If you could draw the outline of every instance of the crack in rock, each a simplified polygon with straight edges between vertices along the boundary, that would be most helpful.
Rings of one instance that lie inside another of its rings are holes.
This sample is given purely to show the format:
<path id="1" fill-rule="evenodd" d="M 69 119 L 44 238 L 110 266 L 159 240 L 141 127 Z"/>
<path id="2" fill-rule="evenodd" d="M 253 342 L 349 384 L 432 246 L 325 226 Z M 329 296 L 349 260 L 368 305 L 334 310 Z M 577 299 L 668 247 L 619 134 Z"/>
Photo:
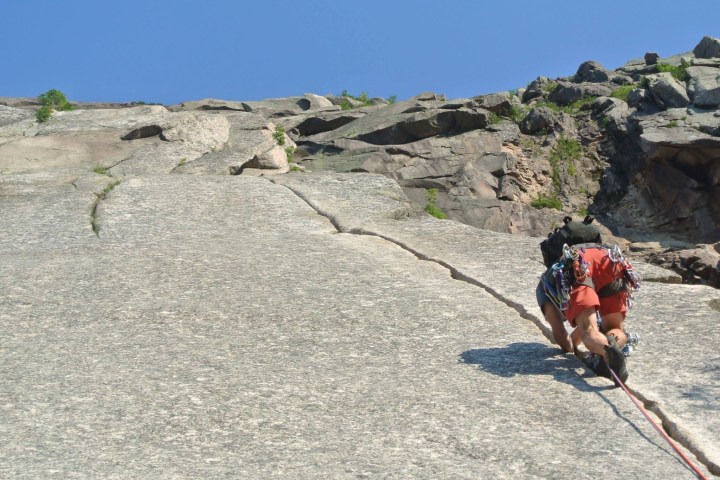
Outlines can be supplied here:
<path id="1" fill-rule="evenodd" d="M 91 211 L 91 226 L 93 231 L 98 238 L 100 229 L 97 220 L 97 209 L 101 201 L 105 199 L 109 192 L 113 190 L 117 185 L 121 183 L 121 180 L 116 180 L 116 181 L 108 183 L 101 193 L 95 193 L 96 197 L 96 200 L 93 204 Z"/>
<path id="2" fill-rule="evenodd" d="M 378 237 L 403 249 L 422 261 L 433 262 L 447 269 L 452 279 L 464 282 L 482 289 L 494 298 L 517 312 L 520 317 L 530 321 L 538 327 L 543 335 L 552 343 L 553 337 L 550 328 L 540 319 L 528 311 L 525 306 L 506 297 L 489 286 L 465 274 L 445 261 L 430 257 L 393 238 L 362 228 L 343 229 L 333 215 L 321 209 L 302 193 L 286 185 L 282 185 L 303 201 L 318 214 L 326 218 L 334 227 L 338 233 L 345 233 Z M 696 456 L 697 460 L 711 472 L 715 474 L 720 474 L 720 466 L 713 463 L 688 433 L 660 407 L 658 402 L 648 398 L 636 390 L 626 386 L 631 393 L 643 404 L 646 409 L 652 412 L 661 420 L 662 428 L 670 437 Z M 274 180 L 268 179 L 272 183 L 279 185 Z"/>

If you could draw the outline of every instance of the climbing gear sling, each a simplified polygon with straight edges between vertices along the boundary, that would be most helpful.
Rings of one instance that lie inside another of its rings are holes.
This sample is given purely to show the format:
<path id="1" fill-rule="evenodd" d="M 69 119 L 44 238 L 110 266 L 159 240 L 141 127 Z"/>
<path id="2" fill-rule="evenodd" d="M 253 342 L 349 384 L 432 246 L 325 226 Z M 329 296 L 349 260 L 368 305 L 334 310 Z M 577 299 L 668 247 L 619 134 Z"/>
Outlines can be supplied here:
<path id="1" fill-rule="evenodd" d="M 568 310 L 572 288 L 577 285 L 584 285 L 596 290 L 599 298 L 605 298 L 624 291 L 628 291 L 627 302 L 628 309 L 632 307 L 633 299 L 633 293 L 640 289 L 640 277 L 629 262 L 625 259 L 617 245 L 611 247 L 597 244 L 579 244 L 571 246 L 564 244 L 562 257 L 547 270 L 541 277 L 544 290 L 551 302 L 562 312 Z M 598 290 L 588 272 L 588 263 L 583 256 L 586 248 L 600 248 L 607 251 L 609 259 L 615 264 L 619 264 L 622 268 L 622 276 L 609 284 L 604 286 Z"/>

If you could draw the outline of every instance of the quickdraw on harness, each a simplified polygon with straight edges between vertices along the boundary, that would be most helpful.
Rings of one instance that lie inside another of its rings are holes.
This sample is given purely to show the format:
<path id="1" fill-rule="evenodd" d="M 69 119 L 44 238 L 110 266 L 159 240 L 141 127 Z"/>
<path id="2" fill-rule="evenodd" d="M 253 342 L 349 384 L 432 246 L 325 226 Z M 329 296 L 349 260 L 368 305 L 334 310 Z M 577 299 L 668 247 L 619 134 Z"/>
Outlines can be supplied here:
<path id="1" fill-rule="evenodd" d="M 615 245 L 611 247 L 595 244 L 579 244 L 571 247 L 565 244 L 561 258 L 541 277 L 544 290 L 551 302 L 562 312 L 566 311 L 569 307 L 573 286 L 578 285 L 584 285 L 596 290 L 599 298 L 605 298 L 624 291 L 628 291 L 627 300 L 628 310 L 633 306 L 633 293 L 640 289 L 640 277 L 623 255 L 619 247 Z M 583 256 L 586 248 L 600 248 L 606 250 L 609 258 L 613 264 L 619 264 L 622 269 L 622 277 L 599 289 L 595 288 L 594 282 L 588 273 L 588 263 Z"/>

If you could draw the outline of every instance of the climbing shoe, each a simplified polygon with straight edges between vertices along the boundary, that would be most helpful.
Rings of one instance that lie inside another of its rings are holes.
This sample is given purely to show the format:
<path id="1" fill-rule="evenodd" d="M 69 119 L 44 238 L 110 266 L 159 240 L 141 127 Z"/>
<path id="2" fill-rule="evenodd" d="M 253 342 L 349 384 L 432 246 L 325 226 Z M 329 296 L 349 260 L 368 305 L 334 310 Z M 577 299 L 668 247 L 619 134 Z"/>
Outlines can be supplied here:
<path id="1" fill-rule="evenodd" d="M 605 348 L 609 368 L 612 369 L 624 384 L 629 376 L 626 366 L 626 361 L 625 356 L 618 346 L 614 336 L 610 336 L 608 339 L 609 344 Z"/>
<path id="2" fill-rule="evenodd" d="M 612 379 L 612 376 L 608 367 L 602 356 L 598 355 L 593 355 L 585 361 L 586 364 L 596 375 L 610 379 Z"/>

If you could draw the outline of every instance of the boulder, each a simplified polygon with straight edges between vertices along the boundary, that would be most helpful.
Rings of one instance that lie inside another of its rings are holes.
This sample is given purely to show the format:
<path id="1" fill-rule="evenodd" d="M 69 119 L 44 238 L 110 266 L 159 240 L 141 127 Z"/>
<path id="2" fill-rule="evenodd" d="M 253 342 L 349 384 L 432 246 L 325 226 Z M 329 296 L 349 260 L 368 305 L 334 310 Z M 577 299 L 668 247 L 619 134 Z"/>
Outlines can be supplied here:
<path id="1" fill-rule="evenodd" d="M 341 127 L 353 121 L 365 116 L 368 112 L 364 109 L 355 109 L 351 110 L 345 110 L 314 112 L 307 114 L 275 119 L 275 123 L 283 126 L 288 133 L 292 135 L 305 137 L 331 131 Z"/>
<path id="2" fill-rule="evenodd" d="M 669 73 L 666 72 L 647 76 L 648 86 L 656 102 L 663 108 L 679 108 L 686 107 L 690 102 L 686 87 L 677 80 Z"/>
<path id="3" fill-rule="evenodd" d="M 409 100 L 412 100 L 421 102 L 428 101 L 436 101 L 443 102 L 447 100 L 444 94 L 440 94 L 430 91 L 425 91 L 414 97 Z"/>
<path id="4" fill-rule="evenodd" d="M 607 127 L 614 133 L 618 133 L 627 134 L 627 118 L 629 114 L 629 105 L 624 101 L 616 98 L 606 97 L 598 97 L 595 101 L 592 106 L 594 114 L 604 119 Z"/>
<path id="5" fill-rule="evenodd" d="M 308 93 L 302 98 L 297 101 L 297 105 L 304 111 L 310 110 L 325 109 L 333 107 L 333 103 L 326 98 L 315 94 Z"/>
<path id="6" fill-rule="evenodd" d="M 660 58 L 658 54 L 654 52 L 649 52 L 644 55 L 645 65 L 655 65 L 658 63 L 658 59 Z"/>
<path id="7" fill-rule="evenodd" d="M 609 72 L 599 63 L 594 61 L 587 61 L 580 65 L 574 77 L 573 81 L 577 83 L 591 82 L 596 83 L 609 82 L 610 76 Z"/>
<path id="8" fill-rule="evenodd" d="M 649 89 L 643 88 L 635 88 L 629 92 L 627 102 L 630 107 L 635 108 L 639 106 L 642 103 L 654 102 L 654 99 Z"/>
<path id="9" fill-rule="evenodd" d="M 536 98 L 542 97 L 544 93 L 543 87 L 550 83 L 550 80 L 546 77 L 538 77 L 537 79 L 531 82 L 523 92 L 521 97 L 522 103 L 527 103 L 532 100 Z"/>
<path id="10" fill-rule="evenodd" d="M 375 145 L 392 145 L 403 144 L 446 133 L 459 133 L 485 127 L 488 123 L 489 112 L 483 109 L 463 107 L 469 102 L 448 102 L 441 100 L 434 94 L 423 94 L 410 100 L 382 107 L 377 107 L 369 114 L 332 131 L 309 137 L 305 140 L 315 143 L 326 144 L 342 139 L 358 140 Z"/>
<path id="11" fill-rule="evenodd" d="M 559 117 L 548 107 L 534 107 L 529 113 L 522 122 L 520 126 L 522 133 L 530 135 L 533 135 L 543 131 L 552 131 Z"/>
<path id="12" fill-rule="evenodd" d="M 678 252 L 678 256 L 680 263 L 696 277 L 696 282 L 705 283 L 716 288 L 720 287 L 720 242 L 713 244 L 709 244 L 699 245 L 692 249 L 684 250 Z"/>
<path id="13" fill-rule="evenodd" d="M 287 158 L 284 149 L 295 146 L 294 142 L 285 134 L 284 139 L 284 145 L 280 145 L 274 135 L 277 131 L 276 125 L 266 120 L 263 116 L 247 113 L 232 113 L 222 116 L 228 121 L 230 126 L 227 142 L 221 147 L 210 151 L 198 158 L 187 159 L 173 169 L 173 173 L 188 174 L 235 175 L 243 172 L 249 163 L 256 169 L 268 169 L 276 167 L 283 172 L 287 167 Z"/>
<path id="14" fill-rule="evenodd" d="M 630 85 L 635 83 L 635 81 L 631 76 L 623 74 L 613 74 L 610 78 L 610 83 L 617 85 Z"/>
<path id="15" fill-rule="evenodd" d="M 195 112 L 171 113 L 164 121 L 140 126 L 125 134 L 122 138 L 129 142 L 138 142 L 142 139 L 154 141 L 144 143 L 135 153 L 112 167 L 109 171 L 115 175 L 165 174 L 171 172 L 177 167 L 200 158 L 209 153 L 222 149 L 229 137 L 230 123 L 225 116 Z"/>
<path id="16" fill-rule="evenodd" d="M 328 110 L 336 110 L 337 108 L 328 98 L 319 96 L 312 94 L 307 94 L 301 97 L 272 98 L 259 101 L 253 101 L 241 102 L 245 111 L 259 114 L 270 119 L 297 115 L 309 110 L 317 111 Z"/>
<path id="17" fill-rule="evenodd" d="M 720 69 L 712 67 L 700 67 L 695 66 L 687 68 L 687 72 L 690 77 L 688 84 L 688 92 L 693 104 L 702 108 L 714 108 L 720 105 Z"/>
<path id="18" fill-rule="evenodd" d="M 695 57 L 700 58 L 711 58 L 720 57 L 720 39 L 708 36 L 704 36 L 700 42 L 693 50 Z"/>
<path id="19" fill-rule="evenodd" d="M 558 86 L 549 94 L 548 99 L 553 102 L 562 106 L 566 106 L 576 101 L 589 97 L 609 96 L 613 90 L 608 86 L 596 83 L 583 83 L 579 84 L 567 82 L 558 82 Z"/>
<path id="20" fill-rule="evenodd" d="M 245 174 L 250 174 L 250 170 L 262 170 L 264 174 L 280 174 L 289 172 L 289 165 L 287 159 L 287 155 L 283 147 L 276 145 L 269 150 L 255 156 L 249 161 L 243 164 L 241 169 L 236 173 Z"/>
<path id="21" fill-rule="evenodd" d="M 206 115 L 195 113 L 181 113 L 169 116 L 167 120 L 159 125 L 161 131 L 160 135 L 162 140 L 168 142 L 178 142 L 189 148 L 196 149 L 204 152 L 222 147 L 228 139 L 230 125 L 226 117 L 215 115 Z"/>
<path id="22" fill-rule="evenodd" d="M 484 95 L 473 98 L 477 105 L 488 110 L 496 114 L 505 115 L 510 109 L 512 105 L 512 97 L 507 91 L 499 93 Z"/>

